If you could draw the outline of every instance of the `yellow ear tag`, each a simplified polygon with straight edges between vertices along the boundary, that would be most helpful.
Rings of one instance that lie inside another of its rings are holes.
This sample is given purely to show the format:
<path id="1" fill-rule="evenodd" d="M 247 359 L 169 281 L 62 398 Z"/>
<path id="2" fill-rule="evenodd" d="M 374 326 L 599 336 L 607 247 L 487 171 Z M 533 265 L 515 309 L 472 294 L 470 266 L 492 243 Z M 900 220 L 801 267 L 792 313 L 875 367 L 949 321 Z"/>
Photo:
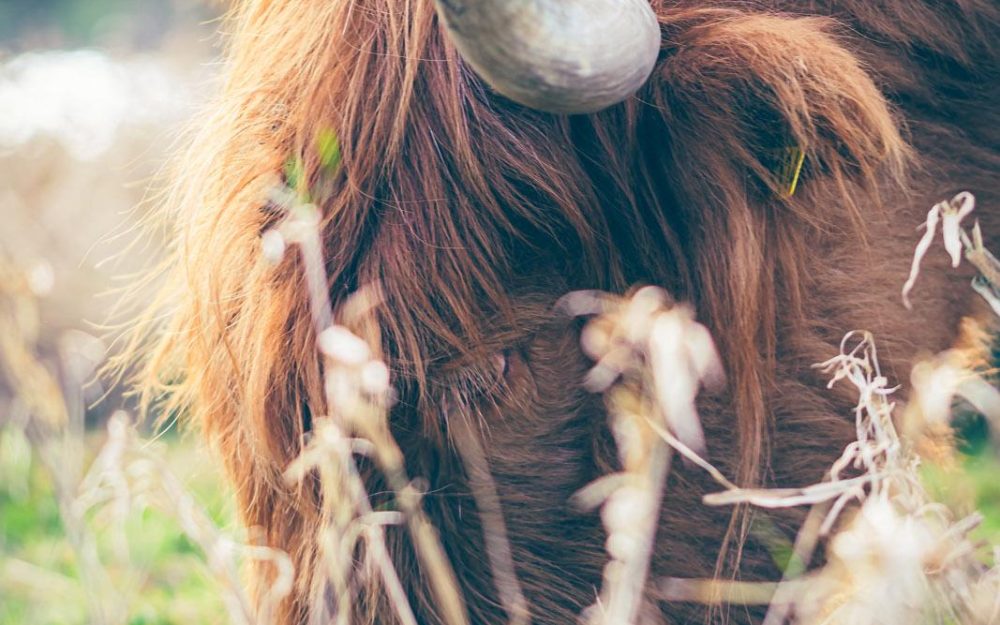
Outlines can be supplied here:
<path id="1" fill-rule="evenodd" d="M 782 190 L 782 197 L 788 198 L 793 196 L 797 188 L 805 160 L 805 151 L 797 147 L 789 147 L 784 149 L 779 162 L 778 177 Z"/>

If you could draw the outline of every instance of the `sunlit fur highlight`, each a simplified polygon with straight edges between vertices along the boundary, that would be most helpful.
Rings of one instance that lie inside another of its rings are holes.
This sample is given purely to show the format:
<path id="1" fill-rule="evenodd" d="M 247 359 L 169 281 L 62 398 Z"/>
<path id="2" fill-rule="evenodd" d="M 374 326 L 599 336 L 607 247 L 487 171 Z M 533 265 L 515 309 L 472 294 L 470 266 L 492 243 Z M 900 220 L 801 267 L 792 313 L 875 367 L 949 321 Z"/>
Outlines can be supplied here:
<path id="1" fill-rule="evenodd" d="M 460 388 L 491 429 L 484 439 L 505 507 L 513 551 L 535 623 L 568 623 L 593 600 L 603 558 L 603 537 L 597 519 L 568 509 L 571 492 L 616 465 L 599 401 L 578 388 L 587 363 L 578 350 L 575 328 L 550 309 L 558 295 L 578 287 L 623 291 L 642 282 L 658 284 L 693 304 L 720 344 L 729 375 L 728 393 L 702 401 L 711 457 L 742 485 L 812 483 L 851 436 L 849 397 L 828 391 L 809 365 L 832 355 L 842 333 L 862 326 L 880 337 L 888 372 L 901 381 L 918 350 L 946 346 L 965 304 L 941 264 L 926 267 L 917 314 L 905 314 L 897 298 L 916 226 L 927 206 L 960 187 L 975 191 L 996 234 L 999 121 L 996 111 L 998 8 L 986 0 L 653 1 L 664 31 L 661 59 L 649 83 L 630 101 L 594 116 L 560 117 L 529 111 L 490 93 L 447 44 L 429 0 L 251 0 L 239 3 L 228 21 L 224 84 L 177 163 L 166 215 L 176 231 L 160 294 L 134 336 L 146 348 L 140 387 L 200 426 L 217 451 L 237 495 L 242 519 L 269 544 L 287 550 L 298 567 L 296 591 L 282 606 L 281 624 L 305 622 L 315 601 L 317 492 L 288 486 L 281 474 L 301 449 L 312 416 L 325 410 L 300 263 L 293 252 L 275 269 L 260 254 L 260 236 L 278 217 L 264 199 L 291 157 L 303 159 L 306 189 L 321 207 L 331 294 L 337 306 L 362 285 L 377 285 L 384 352 L 402 401 L 391 417 L 413 473 L 432 482 L 426 504 L 462 577 L 474 623 L 503 623 L 477 536 L 478 525 L 460 464 L 450 448 L 440 401 L 447 388 Z M 692 467 L 676 466 L 670 478 L 654 574 L 775 577 L 766 549 L 749 535 L 750 515 L 706 509 L 698 499 L 711 485 Z M 403 533 L 390 533 L 391 546 L 422 622 L 438 622 Z M 652 618 L 668 622 L 757 618 L 757 612 L 665 605 Z M 775 174 L 775 155 L 794 145 L 808 154 L 798 193 L 788 198 Z M 315 137 L 330 129 L 341 139 L 342 161 L 336 172 L 323 171 Z M 364 623 L 393 621 L 374 585 L 357 604 Z M 518 356 L 509 380 L 491 388 L 493 355 L 506 350 Z M 258 596 L 268 585 L 267 567 L 249 573 Z M 776 521 L 791 533 L 795 517 Z"/>

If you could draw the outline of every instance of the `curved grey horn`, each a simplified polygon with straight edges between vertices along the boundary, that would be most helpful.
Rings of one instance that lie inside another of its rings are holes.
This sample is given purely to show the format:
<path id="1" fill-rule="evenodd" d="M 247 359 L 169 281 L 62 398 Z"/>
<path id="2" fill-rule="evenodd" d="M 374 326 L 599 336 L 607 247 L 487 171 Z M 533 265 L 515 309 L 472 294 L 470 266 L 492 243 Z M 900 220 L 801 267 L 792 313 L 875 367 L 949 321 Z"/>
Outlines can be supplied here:
<path id="1" fill-rule="evenodd" d="M 435 0 L 438 12 L 460 54 L 490 86 L 506 97 L 530 107 L 554 113 L 589 113 L 611 106 L 633 94 L 648 78 L 655 64 L 660 46 L 660 29 L 648 0 Z"/>

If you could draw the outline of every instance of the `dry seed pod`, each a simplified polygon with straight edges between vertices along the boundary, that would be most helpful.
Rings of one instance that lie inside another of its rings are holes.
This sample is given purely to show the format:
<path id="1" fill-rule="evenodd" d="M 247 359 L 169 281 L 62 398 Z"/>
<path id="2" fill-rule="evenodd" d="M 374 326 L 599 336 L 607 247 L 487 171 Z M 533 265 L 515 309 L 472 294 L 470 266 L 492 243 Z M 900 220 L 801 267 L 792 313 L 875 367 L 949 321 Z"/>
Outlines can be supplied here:
<path id="1" fill-rule="evenodd" d="M 650 76 L 658 55 L 661 35 L 657 19 L 647 0 L 435 0 L 435 4 L 451 38 L 461 55 L 491 87 L 506 97 L 530 107 L 548 112 L 570 114 L 595 112 L 621 102 L 640 88 Z"/>

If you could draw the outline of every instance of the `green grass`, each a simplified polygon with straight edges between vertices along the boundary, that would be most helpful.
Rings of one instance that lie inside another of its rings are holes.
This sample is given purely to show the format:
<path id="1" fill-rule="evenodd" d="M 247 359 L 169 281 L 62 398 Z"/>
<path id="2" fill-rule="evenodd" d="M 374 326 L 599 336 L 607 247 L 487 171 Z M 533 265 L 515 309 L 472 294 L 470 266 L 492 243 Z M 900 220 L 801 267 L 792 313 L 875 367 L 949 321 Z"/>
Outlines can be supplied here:
<path id="1" fill-rule="evenodd" d="M 77 555 L 66 536 L 51 476 L 18 430 L 0 428 L 0 625 L 91 625 L 91 619 Z M 201 549 L 185 536 L 176 520 L 154 508 L 135 505 L 124 526 L 130 562 L 119 561 L 113 547 L 120 530 L 103 513 L 88 514 L 88 526 L 96 533 L 102 562 L 128 608 L 127 625 L 219 624 L 228 623 L 218 586 L 205 565 Z M 931 493 L 963 514 L 978 509 L 986 518 L 973 536 L 990 544 L 1000 544 L 1000 461 L 986 438 L 976 434 L 973 443 L 964 445 L 958 471 L 925 466 L 924 476 Z M 170 433 L 156 443 L 157 449 L 191 494 L 219 526 L 237 536 L 232 503 L 207 452 L 193 442 Z M 101 433 L 89 434 L 85 445 L 92 458 L 105 439 Z M 775 553 L 776 558 L 787 560 L 788 553 Z"/>
<path id="2" fill-rule="evenodd" d="M 972 537 L 990 545 L 1000 545 L 1000 457 L 992 445 L 984 421 L 977 419 L 970 425 L 960 423 L 960 452 L 958 456 L 958 466 L 950 469 L 925 465 L 922 472 L 924 482 L 933 498 L 947 505 L 958 514 L 970 514 L 976 510 L 984 517 L 981 525 L 972 533 Z"/>
<path id="3" fill-rule="evenodd" d="M 976 508 L 984 517 L 984 521 L 978 532 L 980 537 L 987 540 L 993 544 L 1000 544 L 1000 461 L 994 456 L 984 455 L 968 459 L 964 468 L 969 481 L 973 488 L 974 504 Z"/>
<path id="4" fill-rule="evenodd" d="M 88 625 L 92 622 L 77 555 L 66 535 L 51 476 L 19 432 L 9 429 L 0 430 L 0 625 Z M 128 611 L 128 625 L 212 624 L 228 622 L 218 587 L 204 563 L 204 553 L 186 537 L 175 519 L 137 499 L 124 524 L 125 541 L 129 548 L 127 562 L 114 549 L 122 530 L 100 511 L 87 515 L 87 524 L 95 534 L 102 563 Z M 232 504 L 205 452 L 191 442 L 173 437 L 158 444 L 171 470 L 182 479 L 187 489 L 218 525 L 239 535 L 233 523 Z M 93 435 L 85 443 L 92 456 L 103 441 L 103 436 Z"/>

